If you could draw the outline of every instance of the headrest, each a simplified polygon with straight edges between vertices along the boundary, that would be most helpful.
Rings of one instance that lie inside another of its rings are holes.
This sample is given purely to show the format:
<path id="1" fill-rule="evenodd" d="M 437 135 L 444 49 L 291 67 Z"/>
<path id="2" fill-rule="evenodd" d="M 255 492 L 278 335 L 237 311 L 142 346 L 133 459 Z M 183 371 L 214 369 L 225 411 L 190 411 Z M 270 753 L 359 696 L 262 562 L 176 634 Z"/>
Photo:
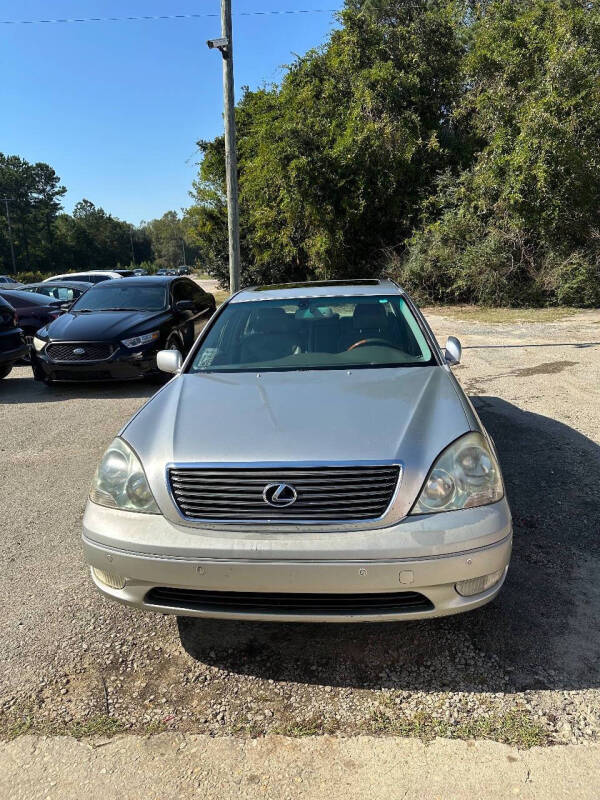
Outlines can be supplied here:
<path id="1" fill-rule="evenodd" d="M 289 330 L 289 320 L 288 316 L 283 308 L 265 308 L 255 312 L 252 322 L 252 328 L 257 333 L 274 333 Z"/>
<path id="2" fill-rule="evenodd" d="M 361 303 L 356 306 L 353 315 L 353 327 L 359 329 L 373 329 L 387 326 L 387 318 L 385 310 L 382 304 L 376 303 Z"/>

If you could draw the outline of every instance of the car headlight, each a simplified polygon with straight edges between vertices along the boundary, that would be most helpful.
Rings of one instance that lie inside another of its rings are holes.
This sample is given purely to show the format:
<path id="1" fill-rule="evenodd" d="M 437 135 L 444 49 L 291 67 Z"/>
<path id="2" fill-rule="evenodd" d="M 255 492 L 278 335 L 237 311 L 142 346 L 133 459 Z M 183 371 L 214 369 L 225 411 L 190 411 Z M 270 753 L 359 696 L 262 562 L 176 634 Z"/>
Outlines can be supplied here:
<path id="1" fill-rule="evenodd" d="M 422 514 L 476 507 L 493 503 L 501 499 L 503 495 L 503 485 L 499 466 L 495 456 L 485 439 L 480 433 L 473 432 L 463 436 L 444 450 L 434 463 L 419 497 L 410 514 Z"/>
<path id="2" fill-rule="evenodd" d="M 44 347 L 47 343 L 46 341 L 41 339 L 34 335 L 33 340 L 33 345 L 36 352 L 40 352 Z"/>
<path id="3" fill-rule="evenodd" d="M 153 496 L 140 461 L 131 448 L 121 438 L 116 438 L 107 449 L 95 474 L 89 496 L 91 501 L 103 506 L 125 510 L 156 514 L 160 513 Z"/>
<path id="4" fill-rule="evenodd" d="M 133 348 L 141 346 L 150 343 L 159 339 L 160 337 L 160 332 L 158 331 L 149 333 L 127 339 L 121 341 L 122 345 L 128 348 Z"/>

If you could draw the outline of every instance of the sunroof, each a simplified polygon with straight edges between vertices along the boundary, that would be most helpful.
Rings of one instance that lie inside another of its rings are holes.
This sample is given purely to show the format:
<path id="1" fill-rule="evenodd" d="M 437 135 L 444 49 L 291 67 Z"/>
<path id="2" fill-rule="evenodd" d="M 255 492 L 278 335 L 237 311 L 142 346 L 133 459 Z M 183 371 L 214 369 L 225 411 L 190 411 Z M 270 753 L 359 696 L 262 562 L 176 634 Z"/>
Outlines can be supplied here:
<path id="1" fill-rule="evenodd" d="M 378 286 L 380 282 L 376 279 L 358 279 L 356 280 L 342 280 L 320 281 L 292 283 L 278 284 L 254 287 L 250 290 L 255 292 L 269 291 L 281 289 L 301 288 L 322 287 L 349 286 Z"/>

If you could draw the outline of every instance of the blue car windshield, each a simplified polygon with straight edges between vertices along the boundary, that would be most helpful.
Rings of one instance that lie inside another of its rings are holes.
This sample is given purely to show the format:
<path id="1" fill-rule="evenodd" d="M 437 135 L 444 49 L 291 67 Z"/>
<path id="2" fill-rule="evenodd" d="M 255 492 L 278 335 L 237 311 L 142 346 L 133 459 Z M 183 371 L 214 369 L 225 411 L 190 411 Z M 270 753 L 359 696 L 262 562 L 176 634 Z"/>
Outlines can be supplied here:
<path id="1" fill-rule="evenodd" d="M 434 358 L 425 336 L 407 303 L 400 295 L 384 296 L 298 298 L 275 300 L 230 302 L 217 318 L 196 352 L 189 372 L 227 372 L 417 366 L 435 364 Z"/>
<path id="2" fill-rule="evenodd" d="M 138 285 L 131 283 L 126 278 L 116 284 L 106 285 L 102 283 L 98 284 L 85 293 L 70 309 L 73 312 L 112 310 L 157 311 L 165 309 L 167 305 L 167 290 L 165 286 Z"/>

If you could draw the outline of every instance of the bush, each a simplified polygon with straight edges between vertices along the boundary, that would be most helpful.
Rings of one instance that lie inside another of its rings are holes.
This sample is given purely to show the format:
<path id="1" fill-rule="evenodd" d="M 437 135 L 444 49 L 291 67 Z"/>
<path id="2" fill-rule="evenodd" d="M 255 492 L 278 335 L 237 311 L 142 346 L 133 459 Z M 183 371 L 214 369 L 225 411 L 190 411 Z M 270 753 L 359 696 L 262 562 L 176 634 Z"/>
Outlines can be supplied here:
<path id="1" fill-rule="evenodd" d="M 547 285 L 555 297 L 557 304 L 580 307 L 596 307 L 600 305 L 600 253 L 591 251 L 576 251 L 567 258 L 557 263 L 555 259 L 550 260 L 546 276 Z"/>
<path id="2" fill-rule="evenodd" d="M 25 271 L 17 273 L 16 280 L 24 284 L 42 282 L 45 278 L 50 277 L 51 273 L 45 273 L 38 271 Z"/>

